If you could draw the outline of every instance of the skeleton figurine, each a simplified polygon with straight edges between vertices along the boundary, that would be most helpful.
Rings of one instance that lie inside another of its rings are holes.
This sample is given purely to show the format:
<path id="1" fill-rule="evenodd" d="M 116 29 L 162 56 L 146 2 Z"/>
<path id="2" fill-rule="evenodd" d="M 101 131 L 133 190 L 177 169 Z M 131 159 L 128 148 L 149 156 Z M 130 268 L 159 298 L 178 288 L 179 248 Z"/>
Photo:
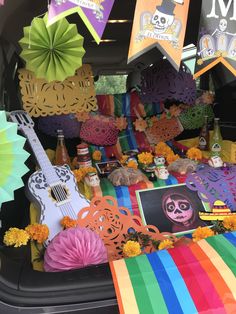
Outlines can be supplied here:
<path id="1" fill-rule="evenodd" d="M 173 24 L 174 20 L 174 15 L 173 10 L 174 12 L 175 4 L 170 0 L 163 0 L 161 6 L 157 6 L 156 9 L 155 13 L 153 15 L 151 22 L 154 26 L 154 33 L 158 34 L 165 33 L 168 28 Z"/>

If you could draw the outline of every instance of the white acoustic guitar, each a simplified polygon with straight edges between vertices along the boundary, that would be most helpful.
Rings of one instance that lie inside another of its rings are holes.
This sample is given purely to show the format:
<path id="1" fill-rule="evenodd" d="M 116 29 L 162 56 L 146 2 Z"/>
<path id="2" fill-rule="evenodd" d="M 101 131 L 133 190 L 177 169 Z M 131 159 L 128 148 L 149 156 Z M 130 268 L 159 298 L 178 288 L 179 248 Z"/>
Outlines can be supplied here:
<path id="1" fill-rule="evenodd" d="M 47 156 L 34 130 L 34 123 L 28 114 L 23 111 L 14 111 L 9 114 L 12 121 L 17 123 L 20 130 L 21 130 L 28 140 L 41 170 L 37 171 L 31 175 L 28 181 L 29 198 L 40 208 L 40 214 L 39 223 L 48 225 L 50 233 L 49 237 L 45 244 L 46 246 L 62 229 L 60 223 L 61 219 L 66 216 L 76 219 L 79 211 L 83 208 L 89 206 L 89 201 L 84 198 L 79 192 L 74 175 L 73 174 L 67 165 L 63 166 L 53 166 Z"/>

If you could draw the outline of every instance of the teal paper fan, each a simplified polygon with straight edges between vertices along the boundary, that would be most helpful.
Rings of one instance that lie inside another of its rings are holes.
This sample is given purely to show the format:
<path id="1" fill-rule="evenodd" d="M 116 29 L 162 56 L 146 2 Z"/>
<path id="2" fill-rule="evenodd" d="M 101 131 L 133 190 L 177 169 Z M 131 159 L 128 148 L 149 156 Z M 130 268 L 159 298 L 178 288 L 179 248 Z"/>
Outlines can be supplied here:
<path id="1" fill-rule="evenodd" d="M 42 18 L 34 18 L 30 26 L 24 28 L 24 37 L 19 42 L 22 49 L 21 56 L 26 61 L 26 68 L 34 73 L 37 78 L 43 78 L 49 82 L 54 80 L 63 81 L 68 77 L 74 75 L 76 70 L 82 66 L 82 57 L 84 56 L 85 52 L 83 45 L 84 38 L 78 33 L 76 24 L 70 24 L 64 17 L 57 22 L 47 27 L 47 14 Z"/>
<path id="2" fill-rule="evenodd" d="M 28 168 L 24 164 L 29 155 L 23 148 L 26 139 L 21 136 L 17 135 L 17 123 L 7 122 L 6 115 L 4 111 L 0 111 L 0 207 L 3 202 L 6 202 L 14 199 L 14 190 L 18 189 L 24 185 L 21 178 L 24 174 L 28 172 Z"/>

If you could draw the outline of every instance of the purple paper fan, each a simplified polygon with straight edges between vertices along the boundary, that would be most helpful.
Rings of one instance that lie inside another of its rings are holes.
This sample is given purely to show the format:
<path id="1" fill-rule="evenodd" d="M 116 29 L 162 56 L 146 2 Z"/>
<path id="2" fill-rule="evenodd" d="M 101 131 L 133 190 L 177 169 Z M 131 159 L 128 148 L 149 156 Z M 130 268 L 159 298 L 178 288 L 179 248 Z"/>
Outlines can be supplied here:
<path id="1" fill-rule="evenodd" d="M 191 73 L 189 69 L 185 65 L 181 65 L 178 73 L 167 60 L 162 60 L 162 61 L 154 65 L 143 70 L 141 74 L 141 91 L 140 96 L 143 103 L 157 103 L 162 102 L 168 100 L 173 100 L 182 102 L 186 104 L 194 104 L 196 99 L 196 85 Z"/>
<path id="2" fill-rule="evenodd" d="M 74 114 L 67 114 L 63 115 L 56 115 L 52 116 L 40 117 L 38 120 L 38 127 L 40 131 L 48 135 L 55 137 L 57 136 L 57 130 L 62 129 L 65 137 L 66 138 L 74 138 L 79 137 L 80 130 L 81 124 L 76 118 Z"/>
<path id="3" fill-rule="evenodd" d="M 52 241 L 47 248 L 45 253 L 44 260 L 44 267 L 45 271 L 52 272 L 62 271 L 82 268 L 91 265 L 96 265 L 107 262 L 107 251 L 105 246 L 99 235 L 89 229 L 77 227 L 73 228 L 70 228 L 60 232 Z"/>

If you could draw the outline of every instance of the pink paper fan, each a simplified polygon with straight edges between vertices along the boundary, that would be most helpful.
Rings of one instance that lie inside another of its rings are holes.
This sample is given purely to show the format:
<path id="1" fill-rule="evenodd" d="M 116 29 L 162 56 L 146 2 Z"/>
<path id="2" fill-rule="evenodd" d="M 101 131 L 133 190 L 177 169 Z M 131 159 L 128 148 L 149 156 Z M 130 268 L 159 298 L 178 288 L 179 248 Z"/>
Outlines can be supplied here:
<path id="1" fill-rule="evenodd" d="M 44 267 L 45 271 L 50 272 L 62 271 L 76 269 L 85 267 L 89 265 L 95 265 L 107 262 L 107 251 L 101 238 L 94 232 L 89 229 L 77 227 L 67 229 L 59 233 L 52 241 L 47 248 L 45 253 L 44 260 Z"/>

